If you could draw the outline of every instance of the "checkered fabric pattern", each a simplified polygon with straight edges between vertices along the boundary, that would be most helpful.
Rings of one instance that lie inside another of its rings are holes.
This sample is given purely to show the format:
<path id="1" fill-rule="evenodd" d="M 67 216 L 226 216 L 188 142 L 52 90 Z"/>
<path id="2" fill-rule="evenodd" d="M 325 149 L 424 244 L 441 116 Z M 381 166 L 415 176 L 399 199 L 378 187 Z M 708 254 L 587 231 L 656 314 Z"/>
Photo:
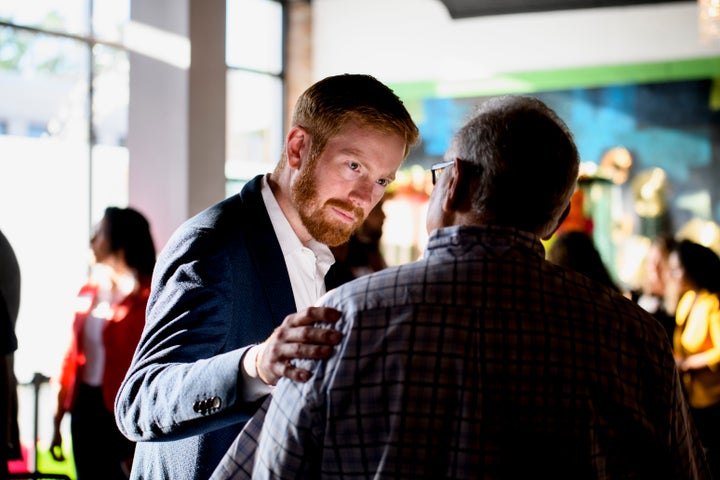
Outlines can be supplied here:
<path id="1" fill-rule="evenodd" d="M 300 362 L 314 374 L 307 384 L 281 379 L 266 409 L 245 429 L 216 471 L 216 478 L 248 478 L 253 467 L 253 478 L 411 479 L 546 478 L 633 478 L 674 479 L 709 478 L 706 461 L 692 422 L 666 334 L 659 323 L 631 301 L 582 276 L 545 261 L 543 246 L 535 236 L 512 229 L 485 227 L 451 227 L 432 232 L 424 259 L 363 277 L 329 293 L 320 302 L 344 312 L 338 327 L 344 334 L 343 343 L 327 362 Z M 254 443 L 260 439 L 253 459 Z"/>

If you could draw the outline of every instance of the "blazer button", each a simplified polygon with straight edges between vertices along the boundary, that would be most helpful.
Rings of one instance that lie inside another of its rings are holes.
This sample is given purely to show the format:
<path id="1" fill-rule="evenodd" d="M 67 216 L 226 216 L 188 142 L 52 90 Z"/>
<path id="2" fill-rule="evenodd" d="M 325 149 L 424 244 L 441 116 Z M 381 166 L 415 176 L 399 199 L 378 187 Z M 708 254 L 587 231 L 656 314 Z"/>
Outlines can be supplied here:
<path id="1" fill-rule="evenodd" d="M 222 404 L 221 397 L 213 397 L 206 399 L 193 402 L 193 410 L 198 413 L 205 415 L 212 411 L 220 408 Z"/>

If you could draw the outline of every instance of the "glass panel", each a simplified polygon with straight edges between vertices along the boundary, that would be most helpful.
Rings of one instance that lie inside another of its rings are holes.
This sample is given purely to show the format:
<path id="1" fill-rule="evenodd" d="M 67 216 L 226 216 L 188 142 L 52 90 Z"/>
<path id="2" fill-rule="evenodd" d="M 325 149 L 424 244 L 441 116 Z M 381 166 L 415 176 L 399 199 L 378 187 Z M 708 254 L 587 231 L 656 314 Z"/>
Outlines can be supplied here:
<path id="1" fill-rule="evenodd" d="M 227 6 L 226 61 L 229 66 L 249 69 L 276 74 L 282 73 L 282 8 L 280 2 L 268 0 L 227 0 Z"/>
<path id="2" fill-rule="evenodd" d="M 1 0 L 0 5 L 0 19 L 4 21 L 18 25 L 34 27 L 48 31 L 68 33 L 79 35 L 88 35 L 88 0 Z M 105 3 L 111 3 L 115 1 Z"/>
<path id="3" fill-rule="evenodd" d="M 8 135 L 38 137 L 51 136 L 65 139 L 86 140 L 88 134 L 87 117 L 87 47 L 79 42 L 0 26 L 0 75 L 2 79 L 4 101 L 0 103 L 0 119 L 8 123 Z"/>
<path id="4" fill-rule="evenodd" d="M 280 157 L 283 137 L 282 114 L 282 83 L 279 78 L 267 75 L 235 71 L 229 71 L 227 79 L 227 147 L 226 176 L 228 180 L 245 181 L 260 173 L 271 171 Z M 238 184 L 228 183 L 229 194 L 236 193 Z"/>
<path id="5" fill-rule="evenodd" d="M 91 229 L 101 217 L 106 205 L 126 205 L 128 201 L 128 152 L 126 147 L 129 74 L 127 52 L 98 45 L 93 50 L 94 71 L 90 72 L 90 43 L 4 27 L 0 29 L 0 90 L 4 93 L 0 106 L 0 209 L 0 228 L 12 243 L 20 264 L 22 280 L 20 312 L 16 328 L 19 347 L 16 353 L 15 372 L 19 380 L 21 440 L 24 446 L 33 445 L 36 439 L 32 437 L 33 413 L 31 408 L 34 392 L 27 386 L 37 372 L 49 377 L 56 376 L 69 341 L 77 291 L 84 282 L 91 257 L 89 242 Z M 0 19 L 53 32 L 64 32 L 86 37 L 90 0 L 4 0 L 0 5 Z M 129 15 L 129 0 L 97 1 L 94 24 L 97 38 L 120 43 Z M 41 390 L 41 411 L 53 411 L 58 385 L 51 384 Z M 93 138 L 98 144 L 91 148 L 89 118 L 90 90 L 87 83 L 93 73 Z M 49 468 L 74 475 L 72 459 Z M 46 445 L 52 434 L 47 425 L 39 425 L 42 442 Z M 62 429 L 66 438 L 70 437 L 69 422 L 63 422 Z"/>
<path id="6" fill-rule="evenodd" d="M 97 223 L 102 217 L 106 206 L 128 206 L 128 164 L 129 158 L 126 143 L 128 127 L 129 77 L 129 64 L 127 52 L 113 48 L 97 45 L 93 49 L 94 67 L 93 92 L 93 123 L 94 145 L 92 153 L 91 212 L 92 224 Z"/>
<path id="7" fill-rule="evenodd" d="M 102 217 L 106 206 L 113 206 L 124 207 L 128 205 L 129 199 L 128 195 L 129 175 L 129 156 L 127 148 L 119 146 L 96 145 L 92 147 L 91 194 L 91 224 L 96 224 Z"/>
<path id="8" fill-rule="evenodd" d="M 124 29 L 126 25 L 130 20 L 130 0 L 93 0 L 93 31 L 95 38 L 107 41 L 120 43 L 122 41 Z"/>
<path id="9" fill-rule="evenodd" d="M 100 45 L 96 45 L 93 49 L 94 68 L 93 89 L 93 119 L 94 143 L 106 145 L 125 145 L 128 127 L 129 77 L 129 63 L 128 56 L 126 51 Z"/>
<path id="10" fill-rule="evenodd" d="M 31 380 L 33 372 L 56 375 L 69 337 L 74 298 L 87 270 L 89 240 L 88 203 L 88 166 L 89 156 L 87 115 L 88 109 L 88 46 L 79 42 L 0 27 L 0 90 L 4 93 L 0 106 L 0 121 L 6 124 L 7 132 L 0 137 L 0 226 L 15 248 L 21 266 L 22 292 L 20 315 L 17 325 L 19 349 L 16 355 L 16 372 L 21 383 Z"/>

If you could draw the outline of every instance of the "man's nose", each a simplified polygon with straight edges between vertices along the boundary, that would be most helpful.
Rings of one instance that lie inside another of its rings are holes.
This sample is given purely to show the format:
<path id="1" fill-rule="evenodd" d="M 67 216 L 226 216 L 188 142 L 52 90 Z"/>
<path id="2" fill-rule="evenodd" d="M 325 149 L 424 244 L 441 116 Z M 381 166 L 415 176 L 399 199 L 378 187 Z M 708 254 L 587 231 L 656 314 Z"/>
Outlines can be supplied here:
<path id="1" fill-rule="evenodd" d="M 350 200 L 356 205 L 366 210 L 368 206 L 372 204 L 373 198 L 374 182 L 364 179 L 360 179 L 354 183 L 349 196 Z"/>

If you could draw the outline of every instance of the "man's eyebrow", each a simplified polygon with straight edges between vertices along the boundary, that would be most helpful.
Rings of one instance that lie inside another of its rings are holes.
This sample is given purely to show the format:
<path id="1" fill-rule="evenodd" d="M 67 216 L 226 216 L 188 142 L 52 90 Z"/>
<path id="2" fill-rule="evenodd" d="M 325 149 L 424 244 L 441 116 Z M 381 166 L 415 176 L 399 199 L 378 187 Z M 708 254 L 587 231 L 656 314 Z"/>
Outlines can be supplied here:
<path id="1" fill-rule="evenodd" d="M 348 146 L 340 148 L 340 153 L 343 154 L 349 154 L 358 157 L 362 157 L 361 153 L 362 151 L 356 147 Z"/>

